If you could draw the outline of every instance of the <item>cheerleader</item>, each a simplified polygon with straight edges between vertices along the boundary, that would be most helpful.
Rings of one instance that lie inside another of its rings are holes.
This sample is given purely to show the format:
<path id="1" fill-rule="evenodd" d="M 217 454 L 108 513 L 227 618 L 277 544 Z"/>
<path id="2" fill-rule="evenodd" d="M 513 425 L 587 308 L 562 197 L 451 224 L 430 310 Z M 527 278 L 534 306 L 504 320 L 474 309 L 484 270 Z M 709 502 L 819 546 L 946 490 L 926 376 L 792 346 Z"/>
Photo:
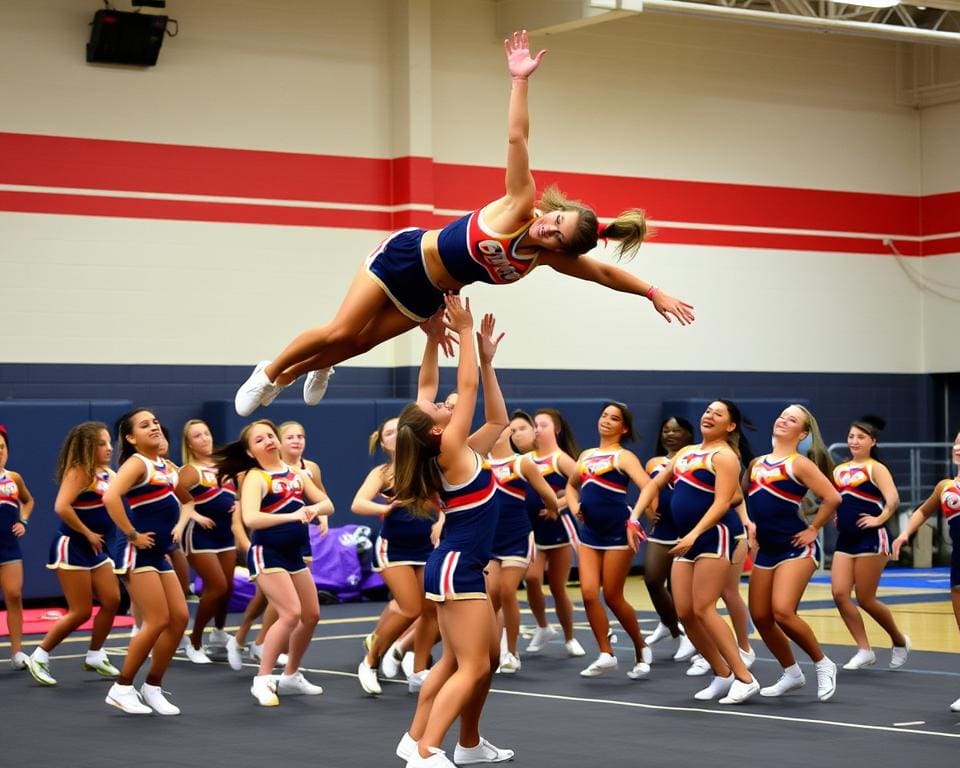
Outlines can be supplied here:
<path id="1" fill-rule="evenodd" d="M 409 768 L 433 768 L 453 765 L 440 748 L 447 731 L 457 717 L 461 719 L 460 737 L 454 755 L 455 763 L 499 762 L 513 758 L 513 751 L 498 749 L 480 736 L 479 721 L 499 655 L 499 639 L 494 615 L 485 591 L 484 568 L 489 560 L 496 525 L 495 482 L 484 458 L 509 421 L 492 363 L 499 339 L 493 340 L 493 316 L 485 316 L 475 343 L 469 303 L 462 305 L 458 295 L 445 296 L 449 328 L 459 334 L 458 403 L 453 410 L 423 400 L 406 406 L 399 417 L 394 482 L 397 500 L 420 509 L 440 503 L 447 511 L 441 540 L 428 559 L 423 576 L 427 598 L 436 602 L 444 653 L 422 685 L 412 725 L 395 750 Z M 485 422 L 476 432 L 469 434 L 477 399 L 478 382 L 475 344 L 479 347 L 484 396 Z"/>
<path id="2" fill-rule="evenodd" d="M 179 473 L 178 496 L 183 503 L 183 512 L 174 537 L 182 541 L 188 562 L 202 580 L 203 586 L 192 629 L 185 651 L 188 659 L 197 664 L 212 663 L 203 648 L 203 630 L 212 619 L 216 623 L 210 638 L 210 645 L 226 648 L 229 665 L 235 670 L 241 669 L 242 661 L 237 643 L 229 644 L 230 637 L 224 629 L 229 601 L 233 590 L 233 580 L 237 557 L 235 536 L 233 532 L 234 518 L 239 514 L 235 487 L 231 481 L 220 482 L 212 457 L 214 446 L 210 429 L 204 421 L 192 418 L 186 422 L 182 430 L 181 454 L 184 464 Z"/>
<path id="3" fill-rule="evenodd" d="M 278 694 L 321 695 L 322 688 L 307 681 L 298 668 L 320 616 L 317 590 L 304 559 L 304 543 L 309 541 L 306 525 L 318 515 L 330 515 L 333 511 L 332 502 L 299 467 L 290 467 L 280 460 L 280 440 L 273 422 L 259 420 L 243 428 L 237 441 L 218 449 L 214 458 L 220 477 L 229 481 L 244 472 L 240 495 L 241 510 L 244 524 L 253 531 L 247 560 L 251 578 L 257 580 L 268 600 L 277 610 L 278 618 L 267 634 L 264 645 L 264 656 L 250 690 L 261 706 L 279 705 Z M 276 678 L 271 671 L 282 648 L 288 648 L 288 659 L 282 675 Z M 312 503 L 305 506 L 304 496 Z"/>
<path id="4" fill-rule="evenodd" d="M 20 474 L 6 468 L 9 455 L 9 440 L 6 428 L 0 425 L 0 584 L 6 608 L 10 642 L 12 666 L 17 669 L 28 669 L 29 658 L 22 650 L 23 607 L 22 602 L 23 574 L 22 557 L 19 539 L 24 536 L 35 502 Z"/>
<path id="5" fill-rule="evenodd" d="M 627 526 L 639 527 L 639 521 L 630 523 L 630 508 L 626 501 L 627 488 L 631 481 L 641 489 L 651 481 L 636 455 L 622 447 L 623 443 L 635 440 L 632 415 L 627 406 L 617 402 L 608 402 L 603 407 L 598 421 L 599 447 L 586 450 L 578 458 L 578 472 L 569 478 L 565 496 L 571 511 L 582 523 L 579 551 L 579 574 L 585 610 L 600 651 L 599 657 L 580 673 L 583 677 L 594 677 L 616 668 L 618 663 L 609 638 L 609 622 L 605 608 L 600 599 L 601 587 L 604 600 L 634 643 L 636 663 L 626 675 L 633 680 L 649 675 L 652 654 L 642 638 L 634 609 L 624 597 L 624 588 L 634 554 L 627 537 Z"/>
<path id="6" fill-rule="evenodd" d="M 572 565 L 574 551 L 580 542 L 576 524 L 562 497 L 568 478 L 576 472 L 577 466 L 572 456 L 580 454 L 572 430 L 560 412 L 551 408 L 541 408 L 534 416 L 535 449 L 530 456 L 537 468 L 557 494 L 561 502 L 561 514 L 552 519 L 541 498 L 533 489 L 529 490 L 526 499 L 527 510 L 533 529 L 537 554 L 526 572 L 527 595 L 534 615 L 538 617 L 538 626 L 526 649 L 527 653 L 538 653 L 558 632 L 546 622 L 545 603 L 542 587 L 544 574 L 546 570 L 558 620 L 562 627 L 566 651 L 572 657 L 585 656 L 585 651 L 573 635 L 573 606 L 566 589 Z"/>
<path id="7" fill-rule="evenodd" d="M 773 425 L 773 452 L 753 460 L 749 468 L 748 512 L 755 526 L 756 550 L 749 588 L 749 604 L 751 617 L 764 642 L 784 669 L 777 682 L 760 690 L 760 696 L 778 697 L 805 684 L 805 678 L 793 654 L 790 641 L 795 642 L 814 662 L 817 674 L 818 700 L 827 701 L 835 694 L 837 667 L 824 653 L 811 628 L 796 612 L 808 582 L 819 565 L 821 556 L 818 534 L 840 504 L 840 496 L 828 478 L 833 467 L 814 416 L 801 405 L 790 405 L 782 412 Z M 808 490 L 821 500 L 815 519 L 808 525 L 801 512 L 801 503 Z M 811 442 L 808 458 L 799 454 L 799 443 L 809 437 Z"/>
<path id="8" fill-rule="evenodd" d="M 533 556 L 534 548 L 533 533 L 525 502 L 528 491 L 532 490 L 542 500 L 548 519 L 556 519 L 559 513 L 557 496 L 529 455 L 519 455 L 512 439 L 515 421 L 526 425 L 529 414 L 519 411 L 511 414 L 511 422 L 503 431 L 490 452 L 489 463 L 496 482 L 498 517 L 492 548 L 492 557 L 487 566 L 487 587 L 495 614 L 502 617 L 502 645 L 499 672 L 505 674 L 517 673 L 521 666 L 518 648 L 520 613 L 517 592 Z"/>
<path id="9" fill-rule="evenodd" d="M 122 416 L 118 422 L 120 468 L 103 493 L 103 504 L 119 531 L 114 560 L 116 572 L 127 577 L 127 590 L 144 619 L 140 630 L 131 640 L 121 672 L 106 698 L 106 703 L 132 714 L 147 714 L 153 711 L 163 715 L 178 715 L 181 710 L 166 699 L 161 688 L 162 679 L 183 635 L 189 617 L 183 591 L 167 555 L 173 544 L 173 531 L 180 515 L 180 504 L 175 493 L 178 475 L 174 465 L 160 456 L 165 441 L 157 418 L 148 410 L 136 409 Z M 135 676 L 149 654 L 151 663 L 139 696 L 133 686 Z M 125 509 L 125 501 L 129 508 L 129 517 Z"/>
<path id="10" fill-rule="evenodd" d="M 668 585 L 668 578 L 673 558 L 668 551 L 677 543 L 678 537 L 670 508 L 671 487 L 667 484 L 661 490 L 653 506 L 655 513 L 654 523 L 646 539 L 644 562 L 644 583 L 660 620 L 653 632 L 644 638 L 647 645 L 652 645 L 668 637 L 679 638 L 679 645 L 673 657 L 673 661 L 687 661 L 697 652 L 678 621 L 674 604 Z M 679 449 L 693 442 L 694 428 L 684 417 L 670 416 L 661 423 L 655 449 L 656 455 L 647 462 L 645 470 L 652 479 L 666 468 Z"/>
<path id="11" fill-rule="evenodd" d="M 905 529 L 893 542 L 893 559 L 899 558 L 901 548 L 918 529 L 939 509 L 947 522 L 953 546 L 951 556 L 950 585 L 952 606 L 958 629 L 960 629 L 960 432 L 955 437 L 952 449 L 952 459 L 957 468 L 957 474 L 954 478 L 942 480 L 927 499 L 912 513 Z M 960 697 L 951 704 L 951 712 L 960 713 Z"/>
<path id="12" fill-rule="evenodd" d="M 114 474 L 109 465 L 113 450 L 107 425 L 97 422 L 86 422 L 72 428 L 59 452 L 56 476 L 60 487 L 53 508 L 62 521 L 51 545 L 48 568 L 56 571 L 68 606 L 68 612 L 53 625 L 29 658 L 28 667 L 34 678 L 43 685 L 57 685 L 49 666 L 49 653 L 92 615 L 94 594 L 101 606 L 94 621 L 89 646 L 83 667 L 107 677 L 116 677 L 120 672 L 110 662 L 103 645 L 111 629 L 120 601 L 119 584 L 107 550 L 117 531 L 103 504 L 103 496 Z"/>
<path id="13" fill-rule="evenodd" d="M 889 470 L 877 457 L 877 438 L 886 423 L 877 416 L 864 416 L 852 424 L 848 432 L 847 444 L 851 459 L 834 467 L 833 481 L 842 498 L 837 514 L 838 537 L 831 568 L 832 595 L 843 620 L 859 649 L 843 667 L 847 670 L 855 670 L 875 664 L 876 656 L 871 647 L 860 612 L 851 598 L 851 592 L 855 591 L 857 602 L 888 634 L 893 644 L 889 668 L 896 669 L 904 665 L 910 650 L 910 638 L 900 631 L 891 612 L 876 596 L 881 576 L 890 556 L 889 538 L 885 524 L 899 506 L 899 495 Z"/>
<path id="14" fill-rule="evenodd" d="M 759 691 L 760 686 L 743 661 L 733 634 L 717 612 L 716 605 L 727 580 L 735 547 L 734 536 L 740 522 L 731 507 L 739 491 L 740 461 L 738 447 L 741 437 L 741 416 L 738 408 L 727 400 L 716 400 L 708 406 L 700 421 L 702 443 L 679 450 L 668 467 L 643 489 L 631 515 L 631 520 L 638 520 L 643 512 L 652 517 L 651 505 L 661 488 L 672 481 L 671 509 L 681 538 L 670 552 L 676 556 L 671 573 L 675 605 L 690 639 L 710 665 L 715 677 L 708 686 L 695 694 L 694 699 L 705 701 L 720 698 L 720 703 L 741 703 Z M 641 538 L 639 530 L 631 524 L 628 536 L 634 551 L 638 550 Z"/>

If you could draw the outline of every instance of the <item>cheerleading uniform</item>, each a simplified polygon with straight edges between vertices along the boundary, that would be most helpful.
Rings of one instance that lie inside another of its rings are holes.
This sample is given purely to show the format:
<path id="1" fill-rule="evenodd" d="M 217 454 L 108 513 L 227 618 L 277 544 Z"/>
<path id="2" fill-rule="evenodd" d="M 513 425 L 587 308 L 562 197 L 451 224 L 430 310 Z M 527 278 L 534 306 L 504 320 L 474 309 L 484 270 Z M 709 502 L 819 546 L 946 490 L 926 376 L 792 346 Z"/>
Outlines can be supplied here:
<path id="1" fill-rule="evenodd" d="M 794 537 L 809 526 L 801 513 L 801 502 L 808 489 L 795 477 L 794 464 L 799 455 L 795 453 L 784 458 L 774 459 L 768 455 L 757 459 L 751 468 L 750 486 L 747 496 L 747 505 L 751 519 L 756 525 L 756 532 L 759 549 L 754 558 L 754 567 L 771 570 L 786 561 L 809 558 L 819 565 L 821 556 L 819 543 L 815 541 L 808 545 L 798 547 L 793 544 Z"/>
<path id="2" fill-rule="evenodd" d="M 862 515 L 879 516 L 883 511 L 885 502 L 882 493 L 873 480 L 873 473 L 876 461 L 871 459 L 861 462 L 849 461 L 835 467 L 833 475 L 834 484 L 841 495 L 841 503 L 837 511 L 837 523 L 838 537 L 835 551 L 854 557 L 891 554 L 890 539 L 885 526 L 874 528 L 859 528 L 857 522 Z"/>
<path id="3" fill-rule="evenodd" d="M 218 480 L 216 467 L 193 465 L 198 475 L 197 484 L 187 490 L 194 501 L 194 509 L 198 514 L 211 518 L 216 525 L 208 530 L 192 519 L 187 524 L 184 536 L 186 554 L 219 553 L 236 549 L 235 537 L 232 531 L 232 521 L 233 511 L 236 504 L 236 487 L 231 481 L 222 486 Z"/>
<path id="4" fill-rule="evenodd" d="M 65 521 L 61 521 L 58 531 L 51 544 L 47 568 L 53 570 L 59 569 L 72 570 L 91 570 L 109 564 L 112 568 L 115 564 L 109 555 L 110 544 L 115 544 L 117 536 L 116 526 L 110 517 L 103 502 L 103 497 L 113 474 L 108 468 L 94 476 L 90 484 L 80 492 L 70 505 L 82 523 L 93 532 L 103 537 L 103 546 L 100 552 L 96 553 L 84 535 L 70 527 Z"/>
<path id="5" fill-rule="evenodd" d="M 488 460 L 496 482 L 498 511 L 498 520 L 492 547 L 492 558 L 500 561 L 503 567 L 527 567 L 534 556 L 534 542 L 532 528 L 525 504 L 528 485 L 522 474 L 520 465 L 523 457 L 515 454 L 509 457 Z"/>
<path id="6" fill-rule="evenodd" d="M 114 562 L 116 572 L 122 574 L 148 571 L 165 572 L 174 570 L 166 555 L 173 547 L 172 531 L 178 521 L 181 507 L 174 490 L 178 481 L 178 471 L 173 463 L 161 458 L 152 460 L 136 452 L 133 456 L 143 462 L 146 470 L 143 480 L 127 492 L 126 497 L 130 522 L 138 532 L 153 534 L 154 542 L 150 547 L 139 549 L 120 535 L 116 538 Z"/>

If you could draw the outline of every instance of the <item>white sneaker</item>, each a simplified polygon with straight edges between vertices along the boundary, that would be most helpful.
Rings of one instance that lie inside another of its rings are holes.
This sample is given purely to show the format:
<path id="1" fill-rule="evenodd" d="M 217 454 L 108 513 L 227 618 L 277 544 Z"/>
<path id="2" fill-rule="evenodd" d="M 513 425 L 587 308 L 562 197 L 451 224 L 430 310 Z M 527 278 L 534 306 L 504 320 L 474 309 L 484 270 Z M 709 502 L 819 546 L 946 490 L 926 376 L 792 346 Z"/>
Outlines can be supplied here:
<path id="1" fill-rule="evenodd" d="M 242 656 L 243 648 L 238 644 L 233 636 L 230 636 L 226 643 L 226 652 L 228 664 L 232 670 L 237 671 L 241 670 L 243 662 Z"/>
<path id="2" fill-rule="evenodd" d="M 408 676 L 407 680 L 408 682 L 408 693 L 418 693 L 429 673 L 429 669 L 426 669 L 419 672 L 415 672 Z"/>
<path id="3" fill-rule="evenodd" d="M 180 709 L 176 706 L 170 703 L 164 696 L 161 687 L 144 683 L 139 691 L 145 704 L 158 714 L 169 716 L 180 715 Z"/>
<path id="4" fill-rule="evenodd" d="M 368 665 L 365 659 L 362 659 L 358 667 L 358 678 L 362 688 L 367 694 L 374 695 L 379 695 L 383 692 L 379 683 L 376 669 Z"/>
<path id="5" fill-rule="evenodd" d="M 121 685 L 115 682 L 110 689 L 105 699 L 106 703 L 130 714 L 149 714 L 152 712 L 151 708 L 142 702 L 135 688 L 131 685 Z"/>
<path id="6" fill-rule="evenodd" d="M 15 654 L 11 659 L 11 663 L 14 669 L 20 670 L 29 669 L 28 660 L 28 655 L 21 651 Z"/>
<path id="7" fill-rule="evenodd" d="M 569 657 L 582 657 L 586 655 L 586 652 L 576 638 L 570 640 L 565 642 L 565 649 Z"/>
<path id="8" fill-rule="evenodd" d="M 950 705 L 950 711 L 956 713 L 960 713 L 960 698 L 959 698 Z"/>
<path id="9" fill-rule="evenodd" d="M 408 679 L 414 672 L 415 656 L 413 652 L 408 652 L 403 655 L 401 663 L 401 670 Z"/>
<path id="10" fill-rule="evenodd" d="M 394 678 L 398 675 L 404 655 L 395 641 L 388 649 L 386 653 L 381 660 L 380 668 L 380 672 L 389 678 Z"/>
<path id="11" fill-rule="evenodd" d="M 514 756 L 514 750 L 501 749 L 493 745 L 481 736 L 478 745 L 469 748 L 463 747 L 458 742 L 454 752 L 454 762 L 458 765 L 463 765 L 479 763 L 497 763 L 511 760 Z"/>
<path id="12" fill-rule="evenodd" d="M 834 695 L 836 688 L 837 665 L 829 659 L 825 657 L 821 661 L 816 663 L 816 667 L 818 687 L 818 699 L 821 701 L 827 701 Z"/>
<path id="13" fill-rule="evenodd" d="M 209 633 L 207 645 L 212 648 L 225 648 L 232 636 L 225 631 L 225 630 L 214 627 Z"/>
<path id="14" fill-rule="evenodd" d="M 773 685 L 764 687 L 760 689 L 760 695 L 764 697 L 779 697 L 790 691 L 803 687 L 806 681 L 805 677 L 801 672 L 799 676 L 791 675 L 785 671 Z"/>
<path id="15" fill-rule="evenodd" d="M 285 668 L 287 664 L 289 659 L 288 654 L 284 653 L 279 653 L 276 662 L 274 666 L 276 667 Z"/>
<path id="16" fill-rule="evenodd" d="M 270 361 L 266 360 L 258 363 L 250 377 L 243 383 L 236 393 L 235 398 L 235 410 L 240 417 L 250 416 L 259 406 L 271 404 L 283 388 L 271 382 L 264 370 Z"/>
<path id="17" fill-rule="evenodd" d="M 417 742 L 410 736 L 409 732 L 405 732 L 402 737 L 396 748 L 395 753 L 401 760 L 408 761 L 417 753 Z"/>
<path id="18" fill-rule="evenodd" d="M 187 658 L 192 662 L 196 664 L 211 664 L 212 660 L 210 659 L 202 648 L 198 649 L 193 647 L 192 643 L 188 642 L 184 651 Z"/>
<path id="19" fill-rule="evenodd" d="M 741 704 L 761 690 L 759 683 L 755 678 L 751 676 L 751 681 L 746 683 L 736 679 L 731 686 L 726 696 L 719 700 L 719 704 Z"/>
<path id="20" fill-rule="evenodd" d="M 322 687 L 311 683 L 307 681 L 302 672 L 298 672 L 293 675 L 288 675 L 284 674 L 279 676 L 276 687 L 277 694 L 282 695 L 319 695 L 323 693 Z"/>
<path id="21" fill-rule="evenodd" d="M 649 673 L 651 669 L 650 663 L 644 661 L 640 661 L 635 664 L 633 668 L 629 671 L 627 673 L 628 678 L 633 679 L 640 679 L 646 677 Z"/>
<path id="22" fill-rule="evenodd" d="M 672 657 L 674 661 L 679 662 L 687 661 L 697 654 L 696 648 L 685 633 L 681 633 L 679 641 L 678 649 Z"/>
<path id="23" fill-rule="evenodd" d="M 456 768 L 455 764 L 450 761 L 446 756 L 444 751 L 434 748 L 429 748 L 430 756 L 426 758 L 420 757 L 419 751 L 415 749 L 413 754 L 407 761 L 406 768 Z"/>
<path id="24" fill-rule="evenodd" d="M 876 654 L 871 650 L 858 649 L 856 653 L 848 662 L 843 665 L 843 669 L 848 670 L 855 670 L 875 664 L 876 660 Z"/>
<path id="25" fill-rule="evenodd" d="M 757 657 L 756 653 L 751 647 L 748 651 L 738 648 L 741 659 L 748 670 L 751 669 L 755 662 Z"/>
<path id="26" fill-rule="evenodd" d="M 653 632 L 645 636 L 644 640 L 647 645 L 653 645 L 660 641 L 671 637 L 671 633 L 668 627 L 660 621 Z"/>
<path id="27" fill-rule="evenodd" d="M 83 664 L 83 669 L 89 671 L 94 671 L 105 677 L 116 677 L 120 674 L 120 670 L 113 665 L 105 652 L 101 650 L 99 653 L 92 653 L 88 652 Z"/>
<path id="28" fill-rule="evenodd" d="M 537 627 L 530 642 L 526 648 L 526 653 L 535 653 L 540 652 L 549 641 L 556 638 L 559 633 L 552 626 L 548 625 L 547 627 Z"/>
<path id="29" fill-rule="evenodd" d="M 580 675 L 584 677 L 595 677 L 617 668 L 618 664 L 618 658 L 605 652 L 601 652 L 595 661 L 590 664 L 587 668 L 581 670 Z"/>
<path id="30" fill-rule="evenodd" d="M 57 684 L 56 680 L 51 674 L 49 668 L 49 663 L 40 661 L 32 655 L 27 657 L 24 653 L 26 667 L 35 680 L 41 684 L 47 686 L 53 686 Z"/>
<path id="31" fill-rule="evenodd" d="M 704 676 L 711 672 L 711 666 L 703 657 L 698 654 L 692 657 L 690 667 L 685 671 L 686 676 Z"/>
<path id="32" fill-rule="evenodd" d="M 522 665 L 520 659 L 508 651 L 501 658 L 499 672 L 503 674 L 514 674 L 520 670 Z M 455 752 L 455 762 L 457 760 Z"/>
<path id="33" fill-rule="evenodd" d="M 727 695 L 736 679 L 732 673 L 729 677 L 714 676 L 710 684 L 705 688 L 694 694 L 695 699 L 701 701 L 710 701 Z"/>
<path id="34" fill-rule="evenodd" d="M 906 662 L 912 646 L 909 636 L 904 635 L 905 642 L 904 646 L 893 646 L 889 668 L 892 669 L 897 669 L 903 666 Z"/>
<path id="35" fill-rule="evenodd" d="M 258 675 L 253 678 L 252 685 L 250 691 L 257 700 L 260 705 L 270 707 L 279 705 L 279 699 L 276 692 L 276 678 L 271 675 Z"/>
<path id="36" fill-rule="evenodd" d="M 303 399 L 306 404 L 312 406 L 317 404 L 321 401 L 325 394 L 329 383 L 329 378 L 334 372 L 334 367 L 328 367 L 323 369 L 309 372 L 306 377 L 303 387 Z"/>

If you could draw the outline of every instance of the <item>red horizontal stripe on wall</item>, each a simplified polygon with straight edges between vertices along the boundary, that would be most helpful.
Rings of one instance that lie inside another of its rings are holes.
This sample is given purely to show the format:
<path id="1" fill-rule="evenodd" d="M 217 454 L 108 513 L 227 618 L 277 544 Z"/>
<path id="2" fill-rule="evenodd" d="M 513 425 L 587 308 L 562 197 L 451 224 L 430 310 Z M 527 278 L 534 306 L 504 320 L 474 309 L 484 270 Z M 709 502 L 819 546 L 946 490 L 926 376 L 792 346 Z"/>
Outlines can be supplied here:
<path id="1" fill-rule="evenodd" d="M 923 232 L 926 235 L 946 234 L 960 232 L 960 192 L 953 192 L 944 194 L 930 195 L 923 198 L 922 214 Z"/>
<path id="2" fill-rule="evenodd" d="M 647 242 L 654 243 L 719 246 L 766 249 L 785 249 L 799 251 L 874 254 L 889 255 L 893 252 L 883 243 L 881 238 L 871 239 L 824 235 L 804 235 L 784 233 L 771 233 L 665 227 L 657 226 L 656 235 Z M 918 241 L 893 239 L 894 244 L 903 256 L 920 256 L 922 244 Z"/>

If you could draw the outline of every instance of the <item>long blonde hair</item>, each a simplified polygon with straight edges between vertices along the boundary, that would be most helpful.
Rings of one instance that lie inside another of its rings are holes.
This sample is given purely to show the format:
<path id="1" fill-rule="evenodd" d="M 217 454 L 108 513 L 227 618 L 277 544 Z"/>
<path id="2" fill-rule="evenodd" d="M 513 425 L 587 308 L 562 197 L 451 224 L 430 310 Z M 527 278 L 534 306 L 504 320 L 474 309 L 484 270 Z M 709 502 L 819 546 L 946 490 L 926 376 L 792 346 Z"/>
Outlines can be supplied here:
<path id="1" fill-rule="evenodd" d="M 832 477 L 834 462 L 822 437 L 817 421 L 811 412 L 805 407 L 799 404 L 791 404 L 791 406 L 801 410 L 805 416 L 804 429 L 808 432 L 811 439 L 811 445 L 808 451 L 808 456 L 828 478 Z"/>
<path id="2" fill-rule="evenodd" d="M 196 457 L 189 445 L 188 438 L 188 432 L 191 427 L 200 424 L 209 427 L 203 419 L 190 419 L 183 425 L 181 440 L 181 459 L 184 466 L 195 462 Z"/>
<path id="3" fill-rule="evenodd" d="M 556 185 L 550 185 L 543 192 L 537 206 L 543 213 L 564 210 L 575 211 L 579 214 L 577 226 L 574 235 L 564 251 L 576 255 L 586 253 L 596 247 L 599 238 L 619 241 L 617 252 L 618 260 L 629 259 L 633 257 L 646 237 L 651 235 L 646 219 L 645 212 L 641 209 L 635 208 L 624 211 L 605 227 L 599 224 L 596 212 L 580 201 L 566 198 Z"/>
<path id="4" fill-rule="evenodd" d="M 394 461 L 393 485 L 396 500 L 416 516 L 425 518 L 435 516 L 438 508 L 438 494 L 442 487 L 442 475 L 435 459 L 440 453 L 440 436 L 433 431 L 435 423 L 415 402 L 405 406 L 398 419 L 397 440 Z"/>

